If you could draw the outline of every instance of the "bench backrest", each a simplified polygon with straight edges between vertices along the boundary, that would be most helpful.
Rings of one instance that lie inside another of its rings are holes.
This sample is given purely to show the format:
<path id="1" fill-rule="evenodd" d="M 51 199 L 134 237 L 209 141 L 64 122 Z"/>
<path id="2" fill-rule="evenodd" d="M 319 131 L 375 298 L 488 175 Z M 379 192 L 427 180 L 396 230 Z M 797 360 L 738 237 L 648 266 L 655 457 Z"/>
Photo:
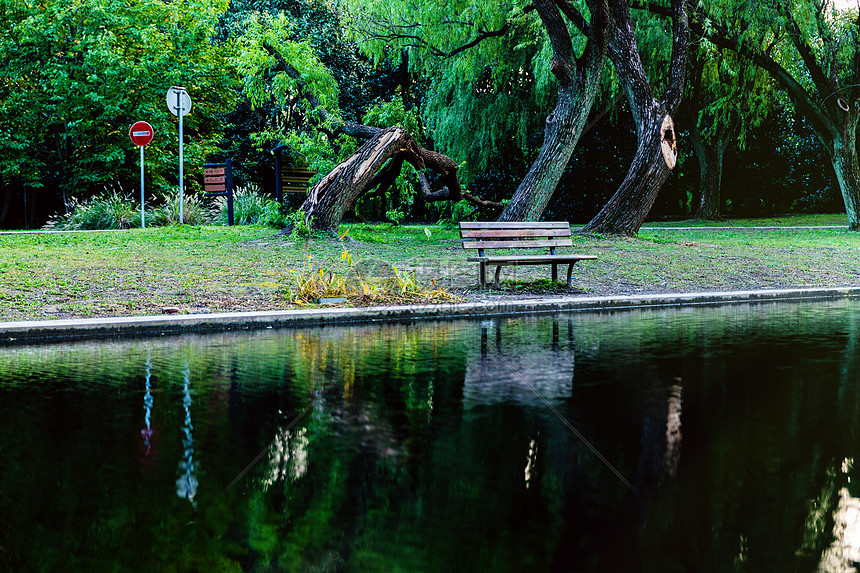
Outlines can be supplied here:
<path id="1" fill-rule="evenodd" d="M 572 245 L 570 226 L 568 222 L 460 222 L 460 238 L 467 239 L 463 243 L 463 249 L 478 249 L 478 256 L 484 256 L 483 249 L 522 248 L 548 248 L 551 254 L 555 254 L 556 247 L 568 247 Z"/>

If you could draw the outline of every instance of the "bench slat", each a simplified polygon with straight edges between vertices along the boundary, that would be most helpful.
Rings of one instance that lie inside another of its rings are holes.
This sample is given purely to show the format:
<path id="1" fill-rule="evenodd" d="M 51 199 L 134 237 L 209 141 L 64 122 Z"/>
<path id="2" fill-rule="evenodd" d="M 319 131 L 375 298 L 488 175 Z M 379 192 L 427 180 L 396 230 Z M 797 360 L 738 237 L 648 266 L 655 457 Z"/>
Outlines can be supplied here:
<path id="1" fill-rule="evenodd" d="M 544 240 L 507 241 L 502 240 L 494 241 L 462 241 L 463 249 L 482 249 L 515 248 L 564 247 L 568 247 L 572 246 L 572 239 L 566 239 Z"/>
<path id="2" fill-rule="evenodd" d="M 508 229 L 506 230 L 497 229 L 493 230 L 460 230 L 461 238 L 500 238 L 523 237 L 569 237 L 571 234 L 569 229 Z"/>
<path id="3" fill-rule="evenodd" d="M 586 260 L 596 260 L 598 256 L 592 255 L 584 255 L 572 254 L 570 255 L 555 255 L 533 256 L 498 256 L 476 257 L 467 257 L 466 261 L 473 262 L 484 262 L 488 264 L 503 264 L 508 265 L 525 264 L 547 264 Z"/>
<path id="4" fill-rule="evenodd" d="M 560 229 L 569 228 L 569 222 L 460 222 L 459 224 L 461 229 L 552 229 Z"/>

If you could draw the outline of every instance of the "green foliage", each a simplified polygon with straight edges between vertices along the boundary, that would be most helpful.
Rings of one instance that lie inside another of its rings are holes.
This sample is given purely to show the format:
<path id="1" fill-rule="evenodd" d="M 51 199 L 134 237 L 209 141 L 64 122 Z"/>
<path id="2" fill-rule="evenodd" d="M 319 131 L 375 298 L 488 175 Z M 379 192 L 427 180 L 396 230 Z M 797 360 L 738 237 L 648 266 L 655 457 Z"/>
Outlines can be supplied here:
<path id="1" fill-rule="evenodd" d="M 441 5 L 433 2 L 349 0 L 343 3 L 347 28 L 363 49 L 378 62 L 400 56 L 400 50 L 392 49 L 392 43 L 407 54 L 411 72 L 418 77 L 427 77 L 429 84 L 420 108 L 437 149 L 464 164 L 459 174 L 466 182 L 501 154 L 527 156 L 535 150 L 535 142 L 528 137 L 542 128 L 546 107 L 555 100 L 555 82 L 550 71 L 550 52 L 542 25 L 535 11 L 527 9 L 527 3 L 517 1 L 503 5 L 468 0 Z M 505 35 L 485 39 L 471 49 L 450 54 L 475 39 L 478 31 L 497 31 L 507 26 Z M 406 22 L 410 33 L 404 35 L 400 27 Z"/>
<path id="2" fill-rule="evenodd" d="M 44 228 L 54 230 L 85 230 L 124 229 L 141 226 L 139 206 L 129 199 L 114 192 L 104 196 L 96 196 L 83 201 L 71 200 L 68 213 L 64 215 L 59 215 L 49 220 Z"/>
<path id="3" fill-rule="evenodd" d="M 159 205 L 152 209 L 151 214 L 147 211 L 147 225 L 160 226 L 180 224 L 180 200 L 178 187 L 162 194 L 158 197 Z M 206 223 L 208 218 L 208 212 L 198 195 L 185 193 L 182 198 L 182 223 L 189 225 L 202 225 Z"/>
<path id="4" fill-rule="evenodd" d="M 301 208 L 286 216 L 287 224 L 292 227 L 291 236 L 294 238 L 309 238 L 313 236 L 315 232 L 312 228 L 313 221 L 313 217 L 307 217 Z"/>
<path id="5" fill-rule="evenodd" d="M 326 67 L 320 61 L 307 41 L 299 42 L 290 39 L 294 27 L 285 14 L 256 13 L 245 19 L 245 33 L 237 39 L 238 51 L 238 68 L 244 79 L 243 89 L 254 105 L 262 106 L 272 97 L 284 108 L 288 108 L 292 99 L 299 95 L 300 85 L 304 84 L 319 99 L 322 106 L 331 112 L 337 112 L 337 84 Z M 290 64 L 301 74 L 300 78 L 293 78 L 279 65 L 281 60 Z"/>
<path id="6" fill-rule="evenodd" d="M 395 225 L 399 225 L 404 221 L 405 215 L 401 210 L 397 209 L 393 209 L 386 212 L 386 216 L 389 221 Z"/>
<path id="7" fill-rule="evenodd" d="M 187 164 L 190 168 L 202 163 L 218 138 L 222 125 L 218 117 L 233 104 L 233 74 L 224 53 L 210 42 L 214 23 L 227 5 L 227 1 L 170 3 L 154 0 L 120 3 L 104 0 L 48 0 L 38 3 L 0 0 L 5 32 L 0 38 L 0 127 L 0 178 L 24 187 L 57 189 L 64 197 L 87 195 L 105 188 L 127 192 L 135 185 L 139 154 L 126 135 L 129 125 L 143 118 L 153 125 L 156 137 L 147 154 L 152 188 L 164 190 L 170 185 L 164 175 L 176 172 L 176 121 L 166 108 L 164 94 L 171 85 L 186 85 L 195 106 L 185 119 Z"/>
<path id="8" fill-rule="evenodd" d="M 45 226 L 48 230 L 96 230 L 141 228 L 140 203 L 115 192 L 99 196 L 95 196 L 83 201 L 72 199 L 69 206 L 68 213 L 51 218 Z M 179 224 L 179 204 L 178 187 L 170 192 L 158 195 L 156 206 L 146 206 L 146 227 Z M 201 225 L 207 223 L 208 213 L 198 196 L 192 194 L 185 194 L 183 204 L 184 223 L 192 225 Z M 241 223 L 245 224 L 268 224 L 266 223 Z"/>
<path id="9" fill-rule="evenodd" d="M 287 226 L 287 218 L 278 202 L 264 195 L 256 185 L 248 185 L 234 190 L 234 224 L 241 225 L 259 225 L 281 228 Z M 226 197 L 216 197 L 214 209 L 214 222 L 223 225 L 228 225 L 228 213 Z"/>
<path id="10" fill-rule="evenodd" d="M 467 201 L 462 200 L 450 206 L 450 214 L 439 220 L 439 225 L 447 229 L 453 229 L 458 227 L 459 222 L 463 221 L 474 220 L 476 219 L 475 209 L 473 205 Z"/>
<path id="11" fill-rule="evenodd" d="M 421 134 L 420 119 L 415 110 L 407 110 L 404 104 L 402 97 L 397 97 L 390 101 L 377 101 L 364 116 L 362 122 L 367 125 L 384 128 L 397 126 L 402 127 L 416 139 L 420 138 Z"/>

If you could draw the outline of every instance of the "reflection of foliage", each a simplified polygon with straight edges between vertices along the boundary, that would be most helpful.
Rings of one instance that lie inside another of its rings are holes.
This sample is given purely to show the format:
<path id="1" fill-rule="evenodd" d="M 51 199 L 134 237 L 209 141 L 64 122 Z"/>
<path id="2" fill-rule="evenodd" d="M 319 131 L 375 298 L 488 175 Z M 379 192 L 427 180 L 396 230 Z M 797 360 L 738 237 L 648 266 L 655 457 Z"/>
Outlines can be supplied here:
<path id="1" fill-rule="evenodd" d="M 647 504 L 635 502 L 567 428 L 546 411 L 508 403 L 464 405 L 464 379 L 481 339 L 477 321 L 311 329 L 10 348 L 0 354 L 0 450 L 5 464 L 0 476 L 0 566 L 3 570 L 258 571 L 269 569 L 370 571 L 547 570 L 569 550 L 573 563 L 592 547 L 587 559 L 628 560 L 632 553 L 644 569 L 684 570 L 688 559 L 708 558 L 707 572 L 731 570 L 735 558 L 750 570 L 767 570 L 775 562 L 785 571 L 799 558 L 812 570 L 829 543 L 840 490 L 855 487 L 853 464 L 833 462 L 857 450 L 856 316 L 823 314 L 813 305 L 765 305 L 699 310 L 670 310 L 493 320 L 488 351 L 514 352 L 521 341 L 551 340 L 547 352 L 576 353 L 575 393 L 558 404 L 562 414 L 593 440 L 595 446 L 633 480 L 650 434 L 666 431 L 662 399 L 669 384 L 685 385 L 685 425 L 698 447 L 683 453 L 685 480 L 667 480 L 642 493 Z M 175 460 L 181 459 L 182 374 L 188 360 L 201 475 L 197 509 L 175 495 Z M 135 460 L 143 413 L 143 379 L 151 352 L 156 459 Z M 271 477 L 269 463 L 256 466 L 232 488 L 226 487 L 260 451 L 265 455 L 279 436 L 289 443 L 290 470 Z M 792 352 L 808 359 L 796 369 L 770 367 Z M 527 454 L 537 451 L 532 482 L 522 480 Z M 833 364 L 821 357 L 838 340 Z M 631 506 L 643 510 L 631 524 Z M 822 369 L 832 370 L 832 377 L 815 377 Z"/>

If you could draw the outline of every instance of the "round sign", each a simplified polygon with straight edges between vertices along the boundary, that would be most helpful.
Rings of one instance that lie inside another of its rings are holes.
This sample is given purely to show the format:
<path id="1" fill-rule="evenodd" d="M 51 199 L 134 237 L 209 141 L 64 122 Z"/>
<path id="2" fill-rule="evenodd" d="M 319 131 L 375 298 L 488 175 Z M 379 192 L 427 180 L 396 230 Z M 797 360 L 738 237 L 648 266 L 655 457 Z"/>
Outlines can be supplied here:
<path id="1" fill-rule="evenodd" d="M 167 91 L 166 99 L 167 107 L 173 115 L 185 115 L 191 110 L 192 104 L 190 96 L 187 92 L 184 87 L 174 86 Z"/>
<path id="2" fill-rule="evenodd" d="M 129 135 L 133 143 L 138 146 L 146 146 L 152 141 L 154 134 L 152 126 L 144 121 L 138 121 L 131 126 L 129 133 Z"/>

